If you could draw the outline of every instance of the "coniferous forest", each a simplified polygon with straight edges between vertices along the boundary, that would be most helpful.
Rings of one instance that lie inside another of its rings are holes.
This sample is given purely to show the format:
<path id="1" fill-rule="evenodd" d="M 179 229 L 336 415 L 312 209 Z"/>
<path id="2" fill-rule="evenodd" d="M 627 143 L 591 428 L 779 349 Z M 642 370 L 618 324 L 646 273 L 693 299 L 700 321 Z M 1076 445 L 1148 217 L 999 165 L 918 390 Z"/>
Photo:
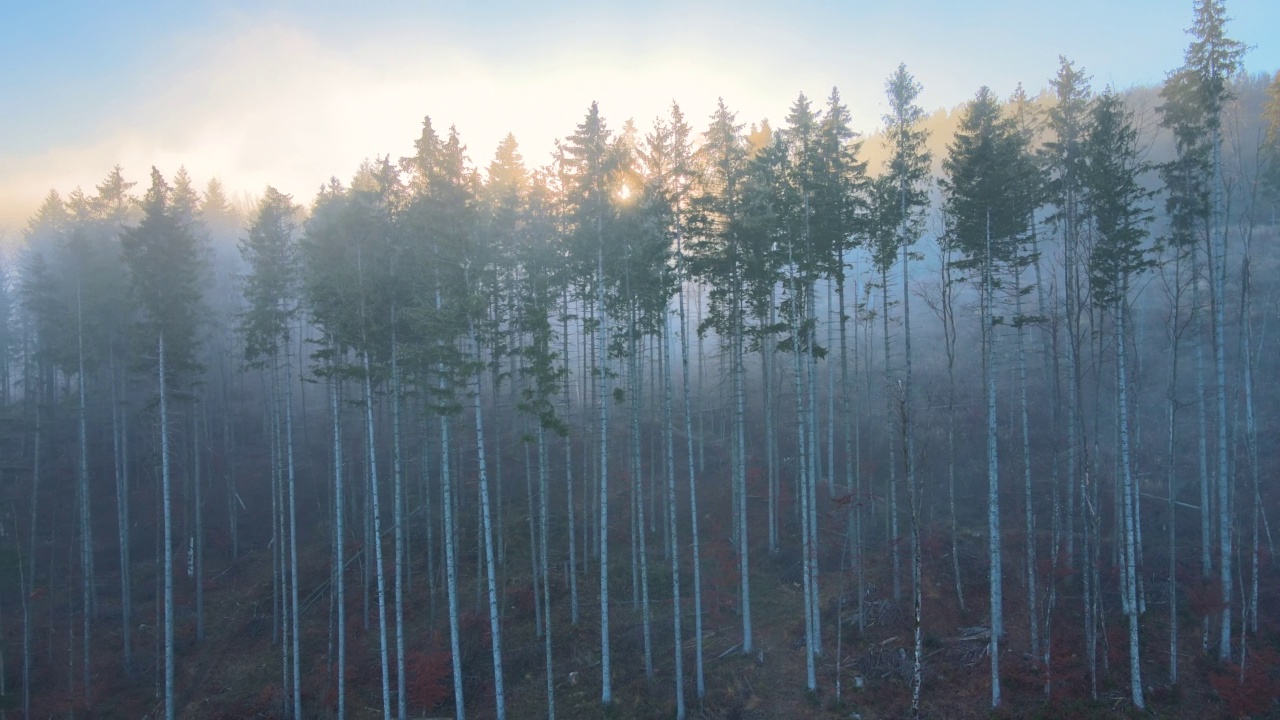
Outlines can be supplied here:
<path id="1" fill-rule="evenodd" d="M 1066 57 L 1041 89 L 999 98 L 985 86 L 954 111 L 924 112 L 920 84 L 904 64 L 885 80 L 882 128 L 860 137 L 838 90 L 797 97 L 781 122 L 743 119 L 723 100 L 709 118 L 686 117 L 677 104 L 644 128 L 591 103 L 545 161 L 526 158 L 511 135 L 490 156 L 431 111 L 408 157 L 375 156 L 303 199 L 267 187 L 248 203 L 214 180 L 201 190 L 184 168 L 133 176 L 116 166 L 96 188 L 55 188 L 30 220 L 0 284 L 0 715 L 27 718 L 891 718 L 1280 717 L 1280 584 L 1277 566 L 1280 288 L 1280 76 L 1246 75 L 1222 0 L 1196 0 L 1183 63 L 1157 87 L 1109 88 Z"/>

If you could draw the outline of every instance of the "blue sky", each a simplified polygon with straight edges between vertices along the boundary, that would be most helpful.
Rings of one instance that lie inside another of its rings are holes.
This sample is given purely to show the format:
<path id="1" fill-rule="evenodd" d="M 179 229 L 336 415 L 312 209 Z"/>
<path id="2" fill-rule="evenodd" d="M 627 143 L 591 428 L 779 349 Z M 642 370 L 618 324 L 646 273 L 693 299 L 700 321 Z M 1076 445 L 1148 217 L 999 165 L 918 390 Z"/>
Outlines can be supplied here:
<path id="1" fill-rule="evenodd" d="M 615 129 L 631 117 L 643 131 L 676 100 L 699 130 L 720 95 L 744 122 L 781 119 L 799 91 L 820 100 L 838 85 L 859 129 L 873 131 L 884 109 L 883 80 L 902 61 L 923 85 L 922 104 L 929 109 L 958 105 L 985 83 L 1003 97 L 1020 81 L 1033 92 L 1044 85 L 1064 53 L 1093 76 L 1095 88 L 1158 82 L 1181 61 L 1192 10 L 1191 0 L 1031 0 L 879 2 L 645 2 L 629 6 L 597 2 L 289 2 L 284 0 L 166 3 L 47 2 L 0 0 L 0 226 L 15 234 L 48 189 L 90 188 L 118 162 L 130 178 L 143 179 L 152 163 L 168 174 L 184 163 L 198 183 L 218 175 L 233 192 L 259 193 L 268 182 L 306 202 L 329 175 L 347 178 L 364 156 L 407 154 L 425 114 L 440 128 L 456 123 L 476 164 L 485 164 L 504 133 L 514 131 L 531 166 L 544 163 L 555 138 L 569 134 L 593 99 Z M 1255 47 L 1245 59 L 1249 71 L 1273 73 L 1280 65 L 1280 1 L 1227 0 L 1231 35 Z"/>

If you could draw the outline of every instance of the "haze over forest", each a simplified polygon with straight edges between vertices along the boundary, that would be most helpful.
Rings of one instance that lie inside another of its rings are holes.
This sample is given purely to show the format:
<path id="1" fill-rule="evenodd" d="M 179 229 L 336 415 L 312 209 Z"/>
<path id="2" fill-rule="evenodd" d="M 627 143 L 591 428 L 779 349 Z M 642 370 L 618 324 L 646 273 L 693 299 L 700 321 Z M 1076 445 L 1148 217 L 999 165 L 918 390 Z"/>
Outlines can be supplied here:
<path id="1" fill-rule="evenodd" d="M 815 4 L 793 19 L 727 8 L 655 6 L 636 18 L 611 9 L 502 7 L 501 21 L 392 5 L 366 13 L 334 6 L 158 10 L 143 17 L 91 7 L 67 20 L 33 5 L 15 11 L 0 57 L 40 61 L 29 77 L 4 79 L 18 111 L 0 114 L 0 674 L 0 713 L 25 717 L 305 718 L 524 717 L 702 718 L 1271 717 L 1280 701 L 1280 588 L 1271 522 L 1280 515 L 1276 322 L 1280 320 L 1280 50 L 1264 28 L 1280 26 L 1280 10 L 1264 2 L 1197 0 L 1173 13 L 1156 3 L 1047 10 L 1000 2 L 959 12 L 946 3 L 856 14 Z"/>

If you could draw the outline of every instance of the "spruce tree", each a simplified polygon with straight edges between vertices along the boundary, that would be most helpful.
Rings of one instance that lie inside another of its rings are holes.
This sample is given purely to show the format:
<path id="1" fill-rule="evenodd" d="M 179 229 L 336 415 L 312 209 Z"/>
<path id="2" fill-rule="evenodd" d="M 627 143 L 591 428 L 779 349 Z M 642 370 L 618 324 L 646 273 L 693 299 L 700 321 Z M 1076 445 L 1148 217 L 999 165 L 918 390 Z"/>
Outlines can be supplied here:
<path id="1" fill-rule="evenodd" d="M 1088 207 L 1097 241 L 1090 261 L 1089 276 L 1092 301 L 1109 310 L 1114 320 L 1117 369 L 1117 405 L 1122 513 L 1122 603 L 1129 622 L 1130 686 L 1132 703 L 1139 708 L 1145 707 L 1140 665 L 1137 543 L 1137 484 L 1132 471 L 1129 386 L 1127 364 L 1129 291 L 1135 276 L 1150 266 L 1145 240 L 1150 217 L 1146 202 L 1150 195 L 1140 184 L 1140 175 L 1148 169 L 1139 159 L 1138 134 L 1132 118 L 1117 95 L 1105 92 L 1092 109 L 1092 128 L 1086 144 L 1087 173 L 1085 179 Z"/>
<path id="2" fill-rule="evenodd" d="M 1013 122 L 1003 115 L 1000 104 L 988 88 L 982 87 L 964 111 L 959 129 L 943 164 L 945 176 L 942 185 L 949 224 L 947 228 L 962 256 L 954 265 L 977 287 L 981 301 L 981 324 L 987 433 L 986 440 L 988 487 L 988 546 L 991 638 L 990 644 L 992 707 L 1000 706 L 999 647 L 1003 632 L 1002 547 L 1001 543 L 997 435 L 995 345 L 1004 316 L 996 314 L 996 292 L 1008 285 L 1002 277 L 1024 241 L 1029 216 L 1026 193 L 1031 166 L 1024 139 Z"/>
<path id="3" fill-rule="evenodd" d="M 142 202 L 144 215 L 139 225 L 127 231 L 121 239 L 124 260 L 129 272 L 133 297 L 140 311 L 142 337 L 155 348 L 155 371 L 158 390 L 163 538 L 164 676 L 165 716 L 171 720 L 176 717 L 173 587 L 173 522 L 171 508 L 171 455 L 169 405 L 173 383 L 178 379 L 196 374 L 200 369 L 195 359 L 197 322 L 200 298 L 199 283 L 200 261 L 198 244 L 171 198 L 171 190 L 158 170 L 152 168 L 151 185 Z"/>

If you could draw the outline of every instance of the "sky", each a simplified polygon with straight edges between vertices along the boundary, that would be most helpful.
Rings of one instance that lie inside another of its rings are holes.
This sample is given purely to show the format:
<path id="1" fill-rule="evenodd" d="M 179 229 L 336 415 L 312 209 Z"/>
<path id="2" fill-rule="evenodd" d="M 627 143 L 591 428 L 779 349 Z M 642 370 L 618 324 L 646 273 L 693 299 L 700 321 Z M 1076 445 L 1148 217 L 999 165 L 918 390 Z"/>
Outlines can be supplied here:
<path id="1" fill-rule="evenodd" d="M 513 132 L 530 167 L 546 164 L 555 140 L 571 134 L 593 100 L 613 130 L 631 118 L 643 132 L 676 101 L 699 133 L 720 97 L 747 124 L 767 118 L 777 126 L 801 91 L 820 105 L 836 86 L 861 132 L 875 131 L 885 110 L 884 80 L 902 62 L 922 85 L 921 105 L 929 110 L 958 106 L 984 84 L 1006 97 L 1021 81 L 1032 94 L 1045 85 L 1064 54 L 1092 76 L 1095 89 L 1157 83 L 1181 62 L 1192 17 L 1192 0 L 928 0 L 819 2 L 650 0 L 638 3 L 477 0 L 473 2 L 290 0 L 125 3 L 0 0 L 0 236 L 16 237 L 50 188 L 65 194 L 78 186 L 90 193 L 115 164 L 143 186 L 152 164 L 168 176 L 184 165 L 200 186 L 216 175 L 233 196 L 254 197 L 271 184 L 306 205 L 330 176 L 349 179 L 364 158 L 408 155 L 427 115 L 439 132 L 455 124 L 476 166 L 485 167 L 502 137 Z M 1253 47 L 1245 61 L 1247 71 L 1273 74 L 1280 65 L 1280 1 L 1227 0 L 1230 35 Z"/>

